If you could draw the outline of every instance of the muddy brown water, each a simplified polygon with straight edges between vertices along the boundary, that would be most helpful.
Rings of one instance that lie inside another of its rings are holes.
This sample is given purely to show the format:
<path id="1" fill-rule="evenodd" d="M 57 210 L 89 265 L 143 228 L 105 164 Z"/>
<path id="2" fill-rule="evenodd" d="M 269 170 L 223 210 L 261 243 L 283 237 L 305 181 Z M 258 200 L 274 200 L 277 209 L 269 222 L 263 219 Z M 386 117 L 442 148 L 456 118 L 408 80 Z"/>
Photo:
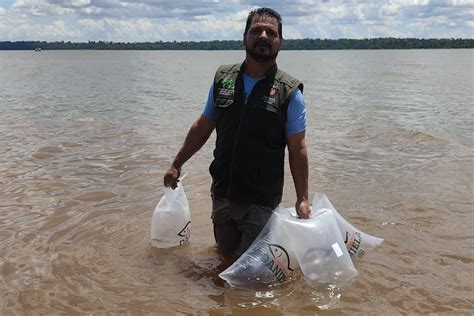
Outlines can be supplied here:
<path id="1" fill-rule="evenodd" d="M 310 192 L 324 192 L 343 216 L 363 231 L 385 239 L 385 243 L 354 264 L 360 273 L 350 284 L 340 287 L 310 284 L 300 275 L 282 286 L 259 291 L 231 289 L 217 278 L 220 261 L 215 251 L 210 218 L 209 176 L 207 170 L 212 154 L 214 136 L 184 168 L 189 174 L 183 182 L 191 206 L 192 230 L 190 243 L 184 247 L 166 250 L 153 249 L 148 242 L 152 210 L 163 194 L 162 175 L 178 150 L 191 123 L 200 114 L 217 65 L 242 61 L 243 52 L 64 51 L 22 52 L 0 52 L 0 314 L 208 314 L 212 315 L 355 314 L 472 314 L 474 310 L 473 191 L 473 50 L 381 50 L 377 51 L 321 51 L 281 52 L 279 66 L 304 81 L 308 117 L 307 140 L 310 158 Z M 283 205 L 294 205 L 294 189 L 287 169 Z"/>

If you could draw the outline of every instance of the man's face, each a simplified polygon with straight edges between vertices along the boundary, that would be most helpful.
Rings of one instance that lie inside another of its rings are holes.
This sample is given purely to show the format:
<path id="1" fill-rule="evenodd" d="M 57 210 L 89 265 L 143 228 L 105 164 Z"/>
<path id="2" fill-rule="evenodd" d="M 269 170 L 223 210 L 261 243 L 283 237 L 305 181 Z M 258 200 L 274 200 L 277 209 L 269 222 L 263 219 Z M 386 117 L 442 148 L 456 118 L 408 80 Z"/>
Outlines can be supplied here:
<path id="1" fill-rule="evenodd" d="M 256 62 L 263 62 L 275 60 L 281 47 L 281 42 L 280 35 L 278 31 L 278 22 L 276 18 L 265 15 L 254 16 L 250 27 L 244 37 L 244 44 L 247 52 Z"/>

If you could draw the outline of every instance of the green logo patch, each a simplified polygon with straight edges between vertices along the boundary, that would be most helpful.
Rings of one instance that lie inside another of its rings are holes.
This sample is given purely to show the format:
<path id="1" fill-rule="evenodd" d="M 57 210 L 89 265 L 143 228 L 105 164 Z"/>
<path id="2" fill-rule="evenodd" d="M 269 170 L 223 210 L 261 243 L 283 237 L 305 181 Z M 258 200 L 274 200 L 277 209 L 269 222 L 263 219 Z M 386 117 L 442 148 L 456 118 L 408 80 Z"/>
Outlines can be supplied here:
<path id="1" fill-rule="evenodd" d="M 225 78 L 222 83 L 223 88 L 231 90 L 234 90 L 235 88 L 235 84 L 233 79 L 228 77 L 229 78 Z"/>

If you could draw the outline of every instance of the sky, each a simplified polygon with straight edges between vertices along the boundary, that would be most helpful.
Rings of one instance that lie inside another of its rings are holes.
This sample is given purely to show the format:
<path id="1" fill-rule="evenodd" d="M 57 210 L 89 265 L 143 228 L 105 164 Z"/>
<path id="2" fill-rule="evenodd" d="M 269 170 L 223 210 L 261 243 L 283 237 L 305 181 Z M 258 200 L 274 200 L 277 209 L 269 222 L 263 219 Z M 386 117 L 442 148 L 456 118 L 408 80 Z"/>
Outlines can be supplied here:
<path id="1" fill-rule="evenodd" d="M 283 19 L 283 37 L 288 39 L 311 38 L 325 38 L 329 39 L 348 38 L 401 37 L 430 38 L 474 38 L 474 0 L 295 0 L 291 1 L 285 0 L 274 1 L 266 0 L 185 0 L 181 1 L 143 0 L 0 0 L 0 41 L 36 40 L 49 41 L 68 41 L 79 42 L 90 41 L 141 42 L 170 41 L 241 40 L 245 25 L 246 18 L 250 9 L 264 6 L 273 8 L 281 14 Z"/>

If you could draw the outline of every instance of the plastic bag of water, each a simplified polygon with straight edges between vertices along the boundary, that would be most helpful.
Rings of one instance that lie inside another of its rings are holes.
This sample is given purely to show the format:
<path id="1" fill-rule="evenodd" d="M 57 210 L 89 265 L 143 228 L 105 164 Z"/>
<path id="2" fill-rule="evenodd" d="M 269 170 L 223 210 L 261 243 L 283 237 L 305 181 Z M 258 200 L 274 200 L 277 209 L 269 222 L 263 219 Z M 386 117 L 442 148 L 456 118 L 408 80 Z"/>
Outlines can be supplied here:
<path id="1" fill-rule="evenodd" d="M 268 287 L 286 282 L 298 265 L 294 255 L 291 250 L 292 246 L 281 224 L 283 218 L 274 212 L 256 239 L 244 253 L 228 268 L 218 275 L 223 279 L 229 283 L 232 287 L 252 289 Z"/>
<path id="2" fill-rule="evenodd" d="M 294 208 L 288 208 L 278 207 L 260 234 L 245 253 L 226 270 L 218 276 L 227 281 L 231 286 L 241 288 L 259 288 L 277 285 L 289 280 L 293 272 L 299 267 L 307 279 L 316 283 L 341 284 L 356 276 L 357 272 L 352 262 L 351 258 L 362 255 L 366 251 L 380 245 L 384 240 L 361 232 L 345 220 L 335 209 L 324 194 L 317 193 L 313 201 L 312 212 L 309 219 L 299 219 Z"/>
<path id="3" fill-rule="evenodd" d="M 294 208 L 290 209 L 280 209 L 276 212 L 286 215 L 282 222 L 286 234 L 286 238 L 290 239 L 291 249 L 294 253 L 302 272 L 306 278 L 314 282 L 318 283 L 339 284 L 348 280 L 358 274 L 346 249 L 340 233 L 336 219 L 332 210 L 328 209 L 322 210 L 318 212 L 312 212 L 309 219 L 302 219 L 296 218 L 296 212 Z"/>
<path id="4" fill-rule="evenodd" d="M 170 188 L 165 188 L 165 193 L 157 205 L 153 213 L 151 224 L 151 245 L 158 248 L 168 248 L 183 245 L 189 240 L 190 234 L 190 227 L 191 225 L 189 204 L 183 187 L 181 183 L 178 183 L 178 187 L 174 190 Z"/>
<path id="5" fill-rule="evenodd" d="M 278 285 L 289 280 L 293 272 L 300 267 L 304 275 L 313 282 L 337 284 L 346 281 L 357 274 L 343 241 L 334 214 L 330 209 L 311 215 L 309 219 L 298 219 L 294 208 L 283 208 L 279 207 L 274 213 L 260 234 L 249 248 L 236 262 L 218 276 L 228 282 L 231 286 L 241 288 L 260 288 Z"/>
<path id="6" fill-rule="evenodd" d="M 313 200 L 312 207 L 313 213 L 324 212 L 329 209 L 333 211 L 339 228 L 347 250 L 352 258 L 361 257 L 369 250 L 381 245 L 384 240 L 380 238 L 366 234 L 352 225 L 340 215 L 327 198 L 327 196 L 321 193 L 316 193 Z"/>

